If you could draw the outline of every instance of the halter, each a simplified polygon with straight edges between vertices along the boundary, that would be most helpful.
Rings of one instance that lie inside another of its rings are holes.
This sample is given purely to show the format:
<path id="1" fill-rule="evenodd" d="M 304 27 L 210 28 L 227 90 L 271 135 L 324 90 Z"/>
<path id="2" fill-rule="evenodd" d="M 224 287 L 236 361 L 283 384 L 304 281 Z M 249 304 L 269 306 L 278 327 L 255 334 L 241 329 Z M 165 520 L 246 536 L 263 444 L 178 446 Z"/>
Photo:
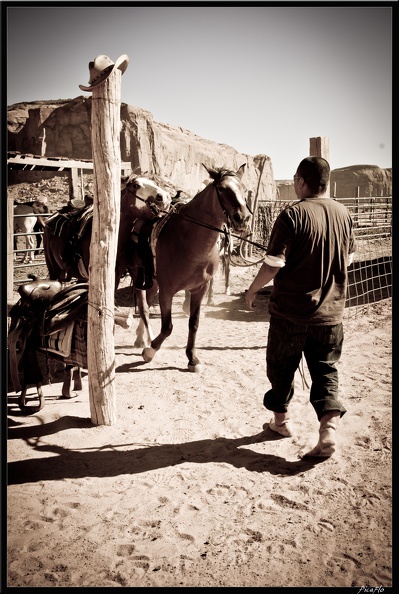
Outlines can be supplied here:
<path id="1" fill-rule="evenodd" d="M 217 184 L 220 183 L 215 180 L 212 185 L 214 185 L 218 199 L 220 207 L 221 207 L 222 211 L 227 223 L 228 229 L 230 230 L 232 225 L 230 216 L 229 215 L 224 208 L 221 200 L 220 195 L 219 189 Z"/>
<path id="2" fill-rule="evenodd" d="M 135 192 L 131 192 L 131 190 L 128 190 L 127 186 L 126 186 L 122 195 L 122 198 L 124 198 L 128 192 L 133 193 L 136 198 L 136 199 L 141 201 L 144 202 L 155 216 L 156 218 L 162 212 L 166 213 L 169 211 L 164 211 L 160 208 L 154 203 L 149 203 L 148 199 L 144 199 L 138 196 Z"/>

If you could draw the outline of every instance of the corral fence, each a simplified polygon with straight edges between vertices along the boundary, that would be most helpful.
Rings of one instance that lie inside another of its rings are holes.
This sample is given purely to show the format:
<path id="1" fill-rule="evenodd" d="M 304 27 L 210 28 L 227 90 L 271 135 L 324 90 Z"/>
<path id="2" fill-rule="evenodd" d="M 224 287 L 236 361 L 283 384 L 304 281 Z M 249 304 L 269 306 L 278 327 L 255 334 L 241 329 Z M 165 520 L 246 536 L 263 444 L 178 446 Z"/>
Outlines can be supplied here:
<path id="1" fill-rule="evenodd" d="M 392 296 L 392 196 L 374 197 L 334 198 L 347 207 L 354 221 L 354 230 L 356 242 L 356 250 L 353 264 L 349 268 L 347 296 L 346 306 L 349 314 L 349 309 L 354 313 L 363 311 L 368 305 Z M 259 202 L 253 241 L 262 245 L 267 245 L 273 224 L 277 216 L 282 210 L 297 201 L 285 201 L 278 200 L 267 202 Z M 252 259 L 261 258 L 264 251 L 253 246 L 252 251 Z"/>
<path id="2" fill-rule="evenodd" d="M 376 197 L 334 198 L 339 202 L 343 203 L 349 210 L 353 219 L 356 242 L 356 251 L 354 261 L 349 270 L 347 301 L 347 307 L 352 309 L 359 306 L 366 307 L 371 303 L 391 297 L 392 291 L 392 197 Z M 282 210 L 297 201 L 276 200 L 267 202 L 263 201 L 258 203 L 255 225 L 252 241 L 263 246 L 267 245 L 273 224 L 278 215 Z M 18 285 L 30 280 L 17 272 L 35 273 L 35 268 L 46 268 L 42 244 L 40 248 L 35 248 L 36 257 L 33 262 L 26 264 L 14 261 L 14 285 Z M 253 260 L 261 259 L 265 251 L 251 244 L 249 254 Z M 28 250 L 19 246 L 13 251 L 16 258 Z M 18 233 L 13 236 L 20 244 L 24 234 Z M 41 216 L 50 216 L 55 213 L 49 213 Z M 43 235 L 42 232 L 35 235 Z"/>
<path id="3" fill-rule="evenodd" d="M 33 267 L 43 266 L 45 263 L 43 249 L 43 231 L 29 233 L 15 232 L 13 233 L 14 240 L 13 244 L 14 246 L 13 253 L 15 261 L 13 267 L 15 269 L 25 269 Z M 18 263 L 18 257 L 22 256 L 23 260 L 25 253 L 33 251 L 36 259 L 28 264 L 24 263 Z M 26 247 L 26 242 L 25 238 L 30 235 L 35 237 L 35 243 L 33 250 L 28 250 Z M 17 223 L 19 218 L 26 218 L 28 214 L 14 214 L 13 216 Z M 48 213 L 40 213 L 40 217 L 44 219 L 53 215 L 55 213 L 52 212 Z M 20 280 L 13 280 L 17 284 L 22 284 L 30 279 L 25 278 Z M 36 246 L 39 239 L 40 247 Z M 30 269 L 29 272 L 34 273 Z"/>

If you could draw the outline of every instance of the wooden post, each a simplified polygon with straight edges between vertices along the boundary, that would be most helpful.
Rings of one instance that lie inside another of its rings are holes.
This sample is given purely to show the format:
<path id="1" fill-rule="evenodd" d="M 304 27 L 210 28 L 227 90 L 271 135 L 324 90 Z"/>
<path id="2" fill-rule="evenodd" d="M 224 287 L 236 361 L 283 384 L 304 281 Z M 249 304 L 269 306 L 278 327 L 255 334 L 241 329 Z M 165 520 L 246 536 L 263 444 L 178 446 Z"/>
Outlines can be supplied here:
<path id="1" fill-rule="evenodd" d="M 310 138 L 309 149 L 309 156 L 313 156 L 320 157 L 325 159 L 329 162 L 330 157 L 329 154 L 329 141 L 328 137 L 314 137 Z M 328 185 L 326 193 L 328 197 L 330 194 L 330 186 Z"/>
<path id="2" fill-rule="evenodd" d="M 253 236 L 255 228 L 255 219 L 253 206 L 254 204 L 254 200 L 252 196 L 253 194 L 252 190 L 249 190 L 247 194 L 247 205 L 250 211 L 253 213 L 251 223 L 251 235 L 250 239 L 253 241 L 254 240 L 254 236 Z M 243 248 L 243 254 L 246 258 L 247 257 L 252 254 L 252 250 L 248 249 L 253 246 L 245 241 Z"/>
<path id="3" fill-rule="evenodd" d="M 10 305 L 13 301 L 14 267 L 14 212 L 13 199 L 8 196 L 7 199 L 7 267 L 7 301 Z"/>
<path id="4" fill-rule="evenodd" d="M 80 191 L 79 190 L 79 180 L 78 169 L 75 167 L 73 167 L 68 170 L 69 192 L 69 196 L 70 200 L 79 198 Z"/>
<path id="5" fill-rule="evenodd" d="M 354 219 L 354 226 L 357 227 L 359 223 L 359 204 L 360 188 L 361 187 L 357 186 L 355 192 L 355 198 Z"/>
<path id="6" fill-rule="evenodd" d="M 256 227 L 257 218 L 258 212 L 258 200 L 259 190 L 266 161 L 267 157 L 263 156 L 262 160 L 256 192 L 253 203 L 252 207 L 253 215 L 252 213 L 251 230 L 252 235 L 250 240 L 254 241 L 254 234 Z M 248 255 L 252 257 L 252 248 L 253 248 L 252 244 L 249 244 Z"/>
<path id="7" fill-rule="evenodd" d="M 101 84 L 93 85 L 92 96 L 92 136 L 94 191 L 92 234 L 90 249 L 89 284 L 89 295 L 87 341 L 90 410 L 92 423 L 96 425 L 113 425 L 116 421 L 115 374 L 114 326 L 115 268 L 120 215 L 121 171 L 120 140 L 120 110 L 121 70 L 115 67 Z"/>
<path id="8" fill-rule="evenodd" d="M 84 174 L 83 169 L 80 169 L 80 197 L 83 201 L 85 193 L 84 190 Z"/>

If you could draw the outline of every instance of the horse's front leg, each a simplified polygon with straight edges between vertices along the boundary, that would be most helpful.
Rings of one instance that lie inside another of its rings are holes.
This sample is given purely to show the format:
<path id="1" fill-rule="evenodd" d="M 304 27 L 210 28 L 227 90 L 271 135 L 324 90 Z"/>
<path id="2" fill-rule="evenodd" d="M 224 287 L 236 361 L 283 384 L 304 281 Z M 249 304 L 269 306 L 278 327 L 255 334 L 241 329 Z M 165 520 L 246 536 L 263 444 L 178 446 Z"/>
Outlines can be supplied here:
<path id="1" fill-rule="evenodd" d="M 35 236 L 31 235 L 27 235 L 26 238 L 26 246 L 27 250 L 26 255 L 26 263 L 29 263 L 34 261 L 35 257 L 34 246 L 35 240 Z"/>
<path id="2" fill-rule="evenodd" d="M 143 348 L 150 344 L 154 337 L 154 335 L 150 324 L 149 309 L 149 304 L 147 300 L 146 290 L 135 289 L 136 304 L 137 304 L 139 310 L 140 318 L 139 323 L 136 330 L 136 339 L 134 345 L 136 347 Z"/>
<path id="3" fill-rule="evenodd" d="M 173 328 L 171 311 L 173 295 L 169 295 L 164 297 L 160 291 L 159 298 L 161 313 L 161 330 L 157 337 L 152 340 L 150 346 L 144 348 L 142 354 L 144 361 L 148 363 L 152 360 L 164 341 L 169 337 L 172 332 Z"/>
<path id="4" fill-rule="evenodd" d="M 212 279 L 211 279 L 197 291 L 191 293 L 189 327 L 188 339 L 186 349 L 186 355 L 188 359 L 188 369 L 189 371 L 198 373 L 202 371 L 202 366 L 196 354 L 195 344 L 200 318 L 201 304 L 204 296 Z"/>

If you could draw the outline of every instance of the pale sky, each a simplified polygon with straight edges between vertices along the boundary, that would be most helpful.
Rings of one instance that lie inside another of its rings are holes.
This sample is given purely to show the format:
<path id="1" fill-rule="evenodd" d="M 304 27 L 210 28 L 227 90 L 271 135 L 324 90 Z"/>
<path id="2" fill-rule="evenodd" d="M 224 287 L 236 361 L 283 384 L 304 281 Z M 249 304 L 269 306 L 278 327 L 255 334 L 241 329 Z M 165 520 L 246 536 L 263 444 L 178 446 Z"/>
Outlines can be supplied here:
<path id="1" fill-rule="evenodd" d="M 271 158 L 275 179 L 291 179 L 300 160 L 309 154 L 309 138 L 321 136 L 329 139 L 331 169 L 362 164 L 392 167 L 392 7 L 379 5 L 329 6 L 314 2 L 307 6 L 244 6 L 191 6 L 184 2 L 175 6 L 123 5 L 92 3 L 70 6 L 49 2 L 41 6 L 7 5 L 3 14 L 7 21 L 7 105 L 38 100 L 72 99 L 82 95 L 91 95 L 80 90 L 78 85 L 89 83 L 89 64 L 97 55 L 106 54 L 115 62 L 123 53 L 129 56 L 129 65 L 122 78 L 121 101 L 150 111 L 155 121 L 184 128 L 206 139 L 229 145 L 238 151 L 252 156 L 263 154 Z"/>

